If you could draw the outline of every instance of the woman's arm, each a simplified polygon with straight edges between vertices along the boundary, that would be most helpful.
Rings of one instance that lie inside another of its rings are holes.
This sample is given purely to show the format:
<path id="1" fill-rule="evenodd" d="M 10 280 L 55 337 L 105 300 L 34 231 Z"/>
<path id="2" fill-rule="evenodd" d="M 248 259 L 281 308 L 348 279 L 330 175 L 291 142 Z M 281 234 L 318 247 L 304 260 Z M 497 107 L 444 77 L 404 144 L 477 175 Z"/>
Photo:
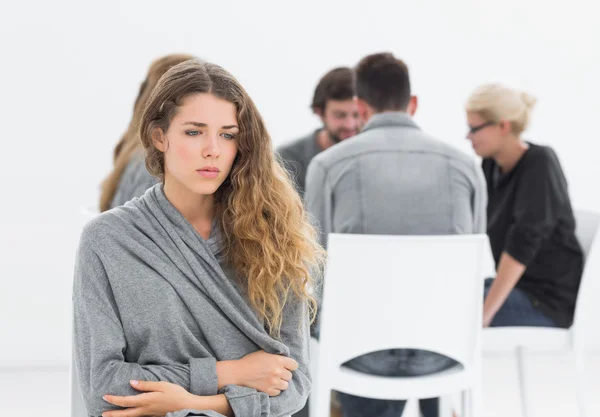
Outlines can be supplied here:
<path id="1" fill-rule="evenodd" d="M 132 387 L 144 394 L 125 396 L 105 395 L 104 400 L 116 406 L 125 407 L 125 410 L 116 410 L 103 413 L 103 417 L 124 417 L 163 416 L 168 413 L 191 409 L 196 410 L 210 410 L 226 416 L 233 416 L 233 411 L 225 394 L 206 396 L 193 395 L 178 385 L 166 382 L 136 381 L 131 381 Z M 282 391 L 288 388 L 288 381 L 292 379 L 292 371 L 297 368 L 296 361 L 280 355 L 269 354 L 263 351 L 256 351 L 239 360 L 217 362 L 217 371 L 220 387 L 225 383 L 229 392 L 237 386 L 244 386 L 243 390 L 250 390 L 250 395 L 254 395 L 257 390 L 273 396 L 279 395 Z M 212 413 L 204 413 L 198 414 L 194 411 L 193 415 L 212 415 Z M 262 412 L 259 405 L 258 413 Z"/>
<path id="2" fill-rule="evenodd" d="M 523 274 L 525 270 L 525 265 L 517 261 L 509 254 L 504 251 L 500 260 L 496 278 L 493 282 L 489 292 L 484 302 L 483 315 L 483 323 L 484 327 L 488 327 L 496 314 L 505 301 L 509 294 Z"/>
<path id="3" fill-rule="evenodd" d="M 124 355 L 127 345 L 124 332 L 105 268 L 98 250 L 86 228 L 82 236 L 76 260 L 73 295 L 74 321 L 74 350 L 79 382 L 85 403 L 89 413 L 96 416 L 115 408 L 101 398 L 107 394 L 125 396 L 137 394 L 129 384 L 129 380 L 167 381 L 177 384 L 193 394 L 202 395 L 212 395 L 218 392 L 215 358 L 191 359 L 189 364 L 147 365 L 126 362 Z"/>
<path id="4" fill-rule="evenodd" d="M 531 161 L 520 177 L 516 192 L 513 210 L 514 222 L 507 232 L 504 250 L 499 262 L 496 277 L 484 303 L 484 325 L 489 325 L 495 315 L 526 270 L 527 266 L 534 260 L 544 240 L 549 238 L 557 225 L 559 218 L 559 213 L 568 198 L 566 187 L 560 166 L 554 154 L 548 149 L 547 153 L 536 155 L 536 159 Z"/>
<path id="5" fill-rule="evenodd" d="M 298 368 L 292 372 L 292 378 L 289 382 L 288 388 L 276 396 L 270 397 L 266 394 L 240 385 L 228 385 L 221 391 L 227 398 L 235 416 L 262 417 L 270 416 L 274 417 L 290 415 L 296 413 L 304 407 L 311 388 L 311 379 L 309 371 L 309 319 L 308 308 L 305 303 L 297 299 L 294 295 L 290 294 L 284 308 L 284 316 L 281 331 L 281 340 L 289 349 L 291 358 L 297 362 Z"/>
<path id="6" fill-rule="evenodd" d="M 197 396 L 194 397 L 191 403 L 191 409 L 204 410 L 212 410 L 217 412 L 225 416 L 230 417 L 234 417 L 233 411 L 226 397 L 222 393 L 214 396 L 207 396 L 203 397 Z"/>
<path id="7" fill-rule="evenodd" d="M 217 412 L 219 416 L 233 417 L 233 412 L 225 396 L 221 394 L 212 396 L 198 396 L 191 394 L 181 387 L 174 384 L 165 382 L 131 381 L 132 387 L 141 392 L 137 395 L 124 397 L 107 395 L 105 400 L 124 409 L 104 412 L 102 417 L 162 417 L 170 413 L 175 413 L 185 410 L 205 410 L 214 412 L 191 412 L 190 415 L 213 415 Z"/>
<path id="8" fill-rule="evenodd" d="M 302 409 L 307 400 L 311 385 L 309 370 L 309 328 L 308 324 L 309 320 L 307 306 L 290 295 L 284 309 L 284 322 L 281 329 L 281 340 L 290 350 L 290 358 L 280 355 L 269 354 L 262 351 L 252 353 L 237 361 L 221 362 L 217 364 L 217 374 L 222 365 L 230 367 L 228 377 L 233 384 L 227 384 L 218 392 L 224 396 L 195 397 L 190 408 L 214 410 L 226 415 L 253 417 L 283 416 L 293 414 Z M 282 389 L 272 388 L 283 381 L 284 385 Z M 179 407 L 184 407 L 189 403 L 186 399 Z M 219 386 L 225 382 L 219 375 Z M 250 386 L 263 387 L 259 390 Z"/>
<path id="9" fill-rule="evenodd" d="M 260 350 L 247 355 L 238 360 L 223 361 L 217 362 L 216 366 L 219 390 L 229 385 L 238 385 L 254 389 L 260 392 L 264 392 L 270 396 L 276 396 L 288 388 L 289 382 L 292 378 L 292 372 L 298 368 L 297 362 L 290 358 L 280 355 L 274 354 L 270 354 Z"/>

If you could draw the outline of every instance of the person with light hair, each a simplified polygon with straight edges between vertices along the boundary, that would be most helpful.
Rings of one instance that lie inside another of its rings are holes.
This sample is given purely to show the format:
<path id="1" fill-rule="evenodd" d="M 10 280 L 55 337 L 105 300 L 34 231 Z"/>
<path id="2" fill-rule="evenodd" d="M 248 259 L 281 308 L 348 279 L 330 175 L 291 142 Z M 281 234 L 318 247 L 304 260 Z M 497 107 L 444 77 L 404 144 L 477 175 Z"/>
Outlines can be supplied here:
<path id="1" fill-rule="evenodd" d="M 583 267 L 583 254 L 575 235 L 575 221 L 567 189 L 567 183 L 556 154 L 552 148 L 522 140 L 522 133 L 528 128 L 536 99 L 528 93 L 515 90 L 500 84 L 487 84 L 477 88 L 468 99 L 465 107 L 469 128 L 467 136 L 477 154 L 483 158 L 482 166 L 486 180 L 488 193 L 487 230 L 497 270 L 495 279 L 487 279 L 485 285 L 484 326 L 539 326 L 568 328 L 572 323 L 576 299 Z"/>
<path id="2" fill-rule="evenodd" d="M 188 59 L 168 69 L 160 78 L 142 110 L 138 131 L 148 172 L 160 180 L 140 197 L 100 214 L 85 226 L 80 241 L 75 264 L 73 295 L 75 364 L 84 401 L 89 415 L 106 417 L 187 416 L 238 416 L 251 417 L 288 416 L 304 408 L 311 386 L 309 367 L 309 325 L 317 311 L 311 283 L 323 266 L 324 254 L 291 178 L 275 158 L 269 133 L 255 103 L 235 77 L 218 65 Z"/>
<path id="3" fill-rule="evenodd" d="M 145 165 L 142 145 L 137 131 L 143 109 L 152 91 L 164 73 L 172 67 L 195 57 L 188 54 L 168 54 L 153 61 L 148 70 L 146 77 L 142 83 L 137 97 L 134 103 L 133 114 L 127 129 L 115 147 L 113 153 L 113 159 L 114 165 L 111 171 L 101 184 L 101 190 L 99 206 L 101 212 L 124 204 L 135 197 L 140 197 L 160 180 L 149 173 Z"/>

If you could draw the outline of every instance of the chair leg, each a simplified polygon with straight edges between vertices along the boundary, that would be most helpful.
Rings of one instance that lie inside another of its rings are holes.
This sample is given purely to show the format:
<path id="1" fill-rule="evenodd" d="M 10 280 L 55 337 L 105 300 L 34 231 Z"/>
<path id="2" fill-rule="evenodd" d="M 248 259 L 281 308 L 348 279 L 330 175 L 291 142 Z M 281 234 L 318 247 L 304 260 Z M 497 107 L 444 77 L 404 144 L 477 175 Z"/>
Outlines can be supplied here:
<path id="1" fill-rule="evenodd" d="M 460 417 L 472 417 L 470 414 L 469 406 L 468 402 L 469 402 L 469 390 L 465 390 L 461 392 L 461 402 Z"/>
<path id="2" fill-rule="evenodd" d="M 521 397 L 522 413 L 523 417 L 532 417 L 533 415 L 531 411 L 530 397 L 528 394 L 528 386 L 526 377 L 525 373 L 525 347 L 518 347 L 516 352 L 517 360 L 517 366 L 519 379 L 520 397 Z"/>
<path id="3" fill-rule="evenodd" d="M 573 351 L 575 363 L 576 373 L 576 391 L 577 399 L 579 407 L 579 411 L 580 417 L 588 417 L 587 406 L 585 399 L 586 381 L 586 377 L 584 364 L 585 358 L 582 349 L 577 349 Z"/>
<path id="4" fill-rule="evenodd" d="M 411 398 L 411 399 L 406 400 L 406 403 L 403 411 L 401 417 L 421 417 L 421 413 L 418 399 Z"/>
<path id="5" fill-rule="evenodd" d="M 313 391 L 311 394 L 311 400 L 309 403 L 309 417 L 330 417 L 331 407 L 331 390 L 327 388 L 328 389 L 322 389 L 326 387 L 320 387 L 318 392 Z"/>
<path id="6" fill-rule="evenodd" d="M 483 404 L 482 391 L 481 387 L 473 387 L 470 392 L 470 400 L 469 404 L 470 408 L 468 415 L 471 417 L 481 417 L 483 412 Z"/>
<path id="7" fill-rule="evenodd" d="M 439 417 L 452 417 L 453 405 L 452 397 L 450 394 L 443 396 L 440 397 L 439 402 Z"/>
<path id="8" fill-rule="evenodd" d="M 471 389 L 471 408 L 470 413 L 472 417 L 478 417 L 483 416 L 484 407 L 483 400 L 483 371 L 482 366 L 480 361 L 477 367 L 476 376 L 475 381 Z"/>

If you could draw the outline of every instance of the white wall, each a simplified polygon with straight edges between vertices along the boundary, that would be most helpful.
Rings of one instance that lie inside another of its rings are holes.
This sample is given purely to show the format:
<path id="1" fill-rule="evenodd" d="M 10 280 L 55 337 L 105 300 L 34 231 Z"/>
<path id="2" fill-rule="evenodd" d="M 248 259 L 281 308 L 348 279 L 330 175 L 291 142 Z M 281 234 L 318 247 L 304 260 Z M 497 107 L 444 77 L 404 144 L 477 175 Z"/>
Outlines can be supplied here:
<path id="1" fill-rule="evenodd" d="M 600 32 L 594 19 L 599 7 L 591 0 L 552 1 L 536 0 L 448 0 L 346 2 L 342 1 L 261 2 L 253 1 L 134 1 L 120 2 L 38 1 L 1 3 L 0 10 L 0 119 L 2 123 L 2 200 L 0 216 L 0 366 L 63 364 L 67 361 L 72 264 L 80 226 L 78 207 L 95 202 L 98 184 L 110 167 L 112 148 L 129 121 L 133 101 L 150 61 L 161 54 L 184 51 L 220 64 L 236 75 L 254 98 L 269 126 L 275 144 L 280 144 L 318 126 L 308 107 L 317 78 L 336 65 L 353 65 L 365 54 L 389 49 L 408 62 L 421 105 L 416 119 L 424 129 L 469 152 L 462 106 L 471 89 L 481 82 L 500 81 L 528 89 L 540 99 L 529 138 L 556 148 L 570 183 L 574 205 L 600 210 L 597 117 L 599 112 Z M 597 331 L 594 343 L 600 347 Z"/>

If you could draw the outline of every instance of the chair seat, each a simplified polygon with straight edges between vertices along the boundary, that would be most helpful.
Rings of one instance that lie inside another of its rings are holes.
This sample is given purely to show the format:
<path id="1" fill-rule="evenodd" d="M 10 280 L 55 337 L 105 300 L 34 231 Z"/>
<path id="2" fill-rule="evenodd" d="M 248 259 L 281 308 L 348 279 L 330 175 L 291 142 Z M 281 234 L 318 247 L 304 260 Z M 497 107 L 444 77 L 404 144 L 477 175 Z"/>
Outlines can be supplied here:
<path id="1" fill-rule="evenodd" d="M 370 375 L 345 367 L 338 369 L 339 374 L 333 378 L 340 382 L 335 384 L 335 389 L 348 394 L 378 399 L 392 399 L 396 400 L 405 399 L 434 397 L 446 393 L 450 394 L 468 387 L 472 378 L 462 365 L 458 364 L 448 369 L 434 374 L 424 376 L 402 377 L 393 377 Z M 312 337 L 310 345 L 313 365 L 318 364 L 319 354 L 319 343 Z M 313 372 L 317 372 L 318 367 L 314 366 Z M 452 387 L 449 391 L 446 387 Z"/>
<path id="2" fill-rule="evenodd" d="M 519 347 L 524 347 L 530 350 L 545 351 L 555 351 L 566 350 L 571 347 L 571 333 L 570 329 L 543 327 L 495 327 L 485 329 L 483 333 L 483 347 L 485 352 L 502 352 L 513 351 Z"/>
<path id="3" fill-rule="evenodd" d="M 472 384 L 473 377 L 460 364 L 441 372 L 424 376 L 402 377 L 390 377 L 370 375 L 344 367 L 338 370 L 340 378 L 336 378 L 337 382 L 335 389 L 344 393 L 378 399 L 395 399 L 430 398 L 466 389 Z"/>

